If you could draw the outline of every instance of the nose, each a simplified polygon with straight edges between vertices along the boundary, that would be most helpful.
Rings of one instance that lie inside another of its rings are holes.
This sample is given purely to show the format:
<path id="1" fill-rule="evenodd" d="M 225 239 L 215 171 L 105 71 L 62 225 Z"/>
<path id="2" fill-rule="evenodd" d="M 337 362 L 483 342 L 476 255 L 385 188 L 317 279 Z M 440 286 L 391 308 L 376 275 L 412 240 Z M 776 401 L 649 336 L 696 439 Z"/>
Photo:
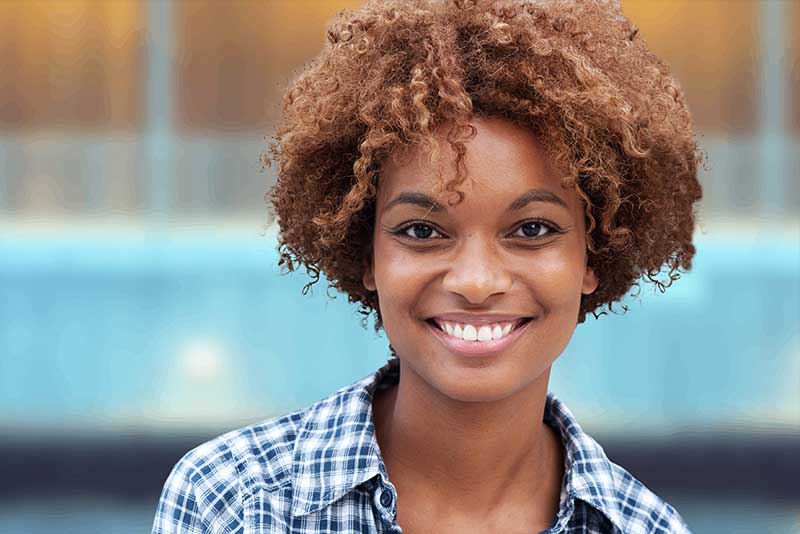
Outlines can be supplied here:
<path id="1" fill-rule="evenodd" d="M 513 281 L 512 277 L 505 265 L 499 251 L 493 246 L 490 239 L 481 239 L 477 234 L 466 237 L 464 244 L 456 249 L 451 259 L 450 267 L 444 277 L 443 286 L 447 291 L 459 294 L 472 304 L 481 304 L 492 295 L 509 291 Z"/>

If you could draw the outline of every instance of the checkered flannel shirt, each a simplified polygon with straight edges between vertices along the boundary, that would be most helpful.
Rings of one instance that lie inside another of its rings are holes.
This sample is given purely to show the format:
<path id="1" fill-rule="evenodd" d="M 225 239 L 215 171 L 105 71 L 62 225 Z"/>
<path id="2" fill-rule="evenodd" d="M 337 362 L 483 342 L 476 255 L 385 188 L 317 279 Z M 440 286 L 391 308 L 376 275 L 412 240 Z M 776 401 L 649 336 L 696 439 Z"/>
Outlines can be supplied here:
<path id="1" fill-rule="evenodd" d="M 398 381 L 399 371 L 395 358 L 375 372 L 307 408 L 226 433 L 189 451 L 174 466 L 163 487 L 152 529 L 152 534 L 249 533 L 306 533 L 339 532 L 356 533 L 403 532 L 396 521 L 397 490 L 390 481 L 375 438 L 371 402 L 375 389 L 385 389 Z M 598 442 L 583 432 L 569 409 L 548 391 L 543 420 L 559 432 L 565 447 L 565 469 L 558 512 L 546 533 L 646 534 L 691 534 L 681 515 L 623 468 L 611 462 Z"/>

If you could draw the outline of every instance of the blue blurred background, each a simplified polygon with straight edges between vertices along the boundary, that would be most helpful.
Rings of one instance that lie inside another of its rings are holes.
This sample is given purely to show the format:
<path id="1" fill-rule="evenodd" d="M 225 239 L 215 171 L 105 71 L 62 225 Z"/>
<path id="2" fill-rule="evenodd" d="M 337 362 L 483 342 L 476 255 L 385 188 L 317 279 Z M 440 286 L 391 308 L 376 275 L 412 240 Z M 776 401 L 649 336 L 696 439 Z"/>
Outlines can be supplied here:
<path id="1" fill-rule="evenodd" d="M 373 371 L 388 359 L 388 340 L 361 326 L 354 306 L 319 283 L 304 297 L 305 274 L 279 275 L 273 224 L 263 196 L 275 179 L 260 161 L 277 112 L 282 87 L 323 46 L 326 21 L 340 9 L 359 6 L 359 1 L 224 0 L 5 0 L 0 3 L 0 483 L 0 533 L 129 533 L 149 531 L 160 489 L 172 465 L 188 449 L 220 433 L 304 406 Z M 679 510 L 695 534 L 800 533 L 800 61 L 800 2 L 773 0 L 624 0 L 623 10 L 683 84 L 710 162 L 700 177 L 705 190 L 697 233 L 695 267 L 661 295 L 646 284 L 625 315 L 589 316 L 553 369 L 550 386 L 611 456 Z"/>

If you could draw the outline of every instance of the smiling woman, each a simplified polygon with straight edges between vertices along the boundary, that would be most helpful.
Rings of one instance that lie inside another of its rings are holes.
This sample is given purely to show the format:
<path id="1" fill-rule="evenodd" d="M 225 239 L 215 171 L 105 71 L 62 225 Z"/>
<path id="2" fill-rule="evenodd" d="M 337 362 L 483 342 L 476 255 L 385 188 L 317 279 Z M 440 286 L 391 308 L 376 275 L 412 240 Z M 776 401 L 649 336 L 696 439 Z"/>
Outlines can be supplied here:
<path id="1" fill-rule="evenodd" d="M 436 191 L 435 169 L 417 152 L 385 163 L 378 188 L 372 248 L 363 275 L 364 287 L 378 294 L 383 325 L 407 377 L 401 387 L 410 387 L 419 373 L 449 398 L 465 401 L 499 401 L 526 388 L 544 402 L 550 365 L 565 348 L 575 328 L 582 295 L 595 292 L 599 280 L 587 262 L 584 212 L 581 199 L 573 189 L 563 188 L 532 132 L 501 118 L 475 118 L 475 137 L 466 144 L 464 201 L 446 209 L 436 198 L 444 193 Z"/>
<path id="2" fill-rule="evenodd" d="M 614 3 L 573 1 L 369 1 L 360 10 L 341 12 L 328 31 L 329 45 L 288 90 L 268 163 L 277 163 L 277 182 L 270 194 L 278 220 L 281 263 L 290 271 L 303 264 L 316 282 L 322 273 L 368 316 L 375 311 L 375 328 L 385 330 L 393 357 L 383 368 L 303 410 L 232 431 L 185 454 L 165 483 L 153 532 L 494 532 L 689 533 L 680 514 L 607 456 L 548 387 L 551 368 L 587 314 L 621 299 L 644 276 L 664 288 L 691 266 L 695 202 L 701 198 L 692 121 L 677 83 Z M 666 284 L 656 278 L 664 264 L 670 268 Z"/>

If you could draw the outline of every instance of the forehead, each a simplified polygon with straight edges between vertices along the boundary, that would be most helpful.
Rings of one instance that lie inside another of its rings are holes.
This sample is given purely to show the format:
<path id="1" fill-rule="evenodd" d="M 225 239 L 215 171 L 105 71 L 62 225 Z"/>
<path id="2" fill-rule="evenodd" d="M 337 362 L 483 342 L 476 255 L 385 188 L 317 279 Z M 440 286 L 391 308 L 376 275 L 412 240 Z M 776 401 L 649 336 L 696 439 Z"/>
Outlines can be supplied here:
<path id="1" fill-rule="evenodd" d="M 513 196 L 532 188 L 545 188 L 566 199 L 566 191 L 560 186 L 560 177 L 553 169 L 543 147 L 531 131 L 501 118 L 490 117 L 486 118 L 475 118 L 471 124 L 476 128 L 476 135 L 465 143 L 466 150 L 464 162 L 468 177 L 464 183 L 458 186 L 469 197 L 474 193 L 484 198 L 488 195 L 498 197 Z M 437 180 L 439 173 L 446 182 L 455 177 L 454 163 L 456 154 L 445 139 L 446 127 L 436 132 L 440 154 L 436 161 L 431 162 L 427 152 L 416 147 L 392 154 L 384 164 L 379 182 L 378 205 L 405 191 L 416 191 L 431 193 L 439 191 Z"/>

